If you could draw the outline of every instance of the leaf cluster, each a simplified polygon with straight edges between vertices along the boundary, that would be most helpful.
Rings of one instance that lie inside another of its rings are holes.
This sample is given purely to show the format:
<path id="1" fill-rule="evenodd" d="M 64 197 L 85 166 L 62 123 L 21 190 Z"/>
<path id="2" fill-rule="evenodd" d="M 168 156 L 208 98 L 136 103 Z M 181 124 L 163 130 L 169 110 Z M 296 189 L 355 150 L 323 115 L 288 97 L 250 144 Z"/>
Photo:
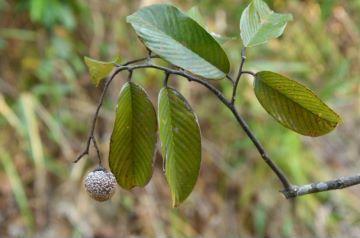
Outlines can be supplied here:
<path id="1" fill-rule="evenodd" d="M 193 189 L 199 173 L 201 158 L 201 134 L 197 118 L 186 99 L 175 89 L 167 86 L 167 81 L 159 93 L 157 113 L 143 88 L 130 80 L 123 87 L 120 93 L 110 145 L 109 164 L 120 186 L 126 189 L 130 189 L 136 186 L 146 186 L 152 175 L 153 159 L 158 130 L 161 143 L 161 150 L 164 161 L 165 173 L 171 192 L 174 207 L 186 199 Z M 232 39 L 208 31 L 204 21 L 197 7 L 191 9 L 186 13 L 169 4 L 156 4 L 141 9 L 127 17 L 127 22 L 131 24 L 139 38 L 149 51 L 178 68 L 207 80 L 219 80 L 230 77 L 230 62 L 221 44 Z M 254 84 L 254 91 L 257 98 L 266 111 L 276 120 L 284 126 L 298 133 L 308 136 L 320 136 L 333 130 L 340 121 L 340 117 L 316 96 L 310 89 L 295 81 L 277 73 L 266 71 L 261 71 L 256 73 L 248 72 L 255 77 Z M 245 48 L 257 46 L 282 35 L 287 24 L 293 17 L 289 14 L 280 14 L 273 11 L 261 0 L 253 0 L 244 11 L 240 19 L 240 36 Z M 85 58 L 91 77 L 92 82 L 97 86 L 114 68 L 118 67 L 116 59 L 110 62 L 104 62 Z M 244 56 L 236 82 L 232 80 L 235 95 L 238 81 L 243 73 L 242 67 L 245 60 Z"/>

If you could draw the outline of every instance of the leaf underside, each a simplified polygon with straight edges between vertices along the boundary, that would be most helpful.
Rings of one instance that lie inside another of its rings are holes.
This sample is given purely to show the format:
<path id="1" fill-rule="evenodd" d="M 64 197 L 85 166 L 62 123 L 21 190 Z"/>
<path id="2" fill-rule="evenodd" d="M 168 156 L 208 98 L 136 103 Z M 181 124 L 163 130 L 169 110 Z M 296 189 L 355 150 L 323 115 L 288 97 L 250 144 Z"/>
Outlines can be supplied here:
<path id="1" fill-rule="evenodd" d="M 173 64 L 200 76 L 210 79 L 219 79 L 224 78 L 229 71 L 230 63 L 224 51 L 216 40 L 204 29 L 195 21 L 177 8 L 171 5 L 165 4 L 156 4 L 141 9 L 127 17 L 127 21 L 131 24 L 140 38 L 147 47 L 159 56 Z"/>
<path id="2" fill-rule="evenodd" d="M 241 16 L 240 23 L 241 36 L 243 43 L 245 47 L 249 47 L 265 43 L 270 39 L 279 37 L 283 32 L 285 28 L 288 21 L 292 20 L 291 14 L 281 14 L 273 12 L 267 5 L 266 3 L 261 0 L 253 0 L 246 8 L 243 12 Z"/>
<path id="3" fill-rule="evenodd" d="M 143 88 L 133 82 L 127 82 L 122 89 L 118 101 L 115 121 L 110 143 L 109 162 L 110 169 L 115 176 L 118 184 L 125 189 L 130 189 L 136 186 L 146 186 L 152 175 L 152 167 L 156 141 L 157 122 L 155 110 Z"/>
<path id="4" fill-rule="evenodd" d="M 289 79 L 279 74 L 267 71 L 257 72 L 254 84 L 254 89 L 257 98 L 266 111 L 282 125 L 300 134 L 314 137 L 323 135 L 333 130 L 341 120 L 339 116 L 315 95 L 312 91 L 296 81 Z"/>
<path id="5" fill-rule="evenodd" d="M 174 89 L 167 87 L 160 90 L 158 108 L 158 116 L 162 153 L 165 163 L 166 177 L 171 191 L 173 206 L 176 206 L 186 199 L 193 189 L 199 173 L 201 158 L 201 138 L 199 125 L 196 117 L 191 108 L 183 96 Z"/>

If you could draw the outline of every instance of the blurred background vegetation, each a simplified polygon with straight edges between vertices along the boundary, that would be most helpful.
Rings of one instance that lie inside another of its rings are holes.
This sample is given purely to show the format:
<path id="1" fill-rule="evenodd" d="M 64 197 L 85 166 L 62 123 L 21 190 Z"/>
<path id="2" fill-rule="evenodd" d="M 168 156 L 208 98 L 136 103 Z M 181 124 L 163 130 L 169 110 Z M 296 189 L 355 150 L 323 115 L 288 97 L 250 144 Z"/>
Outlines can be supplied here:
<path id="1" fill-rule="evenodd" d="M 149 0 L 137 1 L 95 0 L 0 0 L 0 237 L 165 237 L 360 237 L 360 188 L 354 187 L 344 190 L 306 196 L 296 199 L 296 209 L 277 191 L 282 188 L 275 176 L 261 160 L 257 152 L 230 114 L 215 97 L 201 87 L 176 78 L 170 80 L 190 101 L 200 120 L 203 137 L 203 157 L 200 177 L 192 194 L 178 209 L 172 209 L 167 185 L 161 170 L 161 157 L 157 153 L 153 178 L 146 188 L 129 191 L 119 189 L 111 201 L 98 203 L 90 199 L 85 193 L 82 182 L 83 175 L 95 166 L 95 154 L 77 164 L 71 163 L 77 154 L 82 150 L 101 89 L 92 86 L 82 58 L 87 55 L 100 60 L 110 60 L 119 55 L 124 61 L 143 56 L 146 52 L 124 18 L 140 7 L 161 1 Z M 342 116 L 343 122 L 335 131 L 321 138 L 309 138 L 298 135 L 284 128 L 267 115 L 255 98 L 251 85 L 251 78 L 243 78 L 239 86 L 238 107 L 272 157 L 297 185 L 359 172 L 360 116 L 359 78 L 360 74 L 360 1 L 332 0 L 268 0 L 269 5 L 278 12 L 291 12 L 295 18 L 288 26 L 283 37 L 260 47 L 248 49 L 247 69 L 277 71 L 304 83 L 316 92 Z M 171 1 L 185 10 L 194 5 L 199 6 L 211 30 L 230 36 L 239 36 L 238 20 L 248 0 L 215 0 L 191 1 Z M 102 153 L 106 157 L 114 116 L 114 103 L 127 74 L 123 74 L 113 83 L 96 128 Z M 134 72 L 135 80 L 145 86 L 155 104 L 163 76 L 152 69 Z M 232 63 L 232 70 L 236 71 L 240 58 L 241 40 L 233 40 L 224 46 Z M 216 84 L 225 94 L 230 95 L 230 85 L 225 81 Z"/>

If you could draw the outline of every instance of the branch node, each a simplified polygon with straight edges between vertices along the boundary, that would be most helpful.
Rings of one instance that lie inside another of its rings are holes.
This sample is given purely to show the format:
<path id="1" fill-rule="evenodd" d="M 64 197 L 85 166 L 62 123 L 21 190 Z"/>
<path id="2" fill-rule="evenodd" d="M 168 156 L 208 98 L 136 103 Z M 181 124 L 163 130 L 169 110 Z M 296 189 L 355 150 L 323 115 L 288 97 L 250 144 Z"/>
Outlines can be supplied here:
<path id="1" fill-rule="evenodd" d="M 288 188 L 286 188 L 284 189 L 279 191 L 286 197 L 284 198 L 289 199 L 297 197 L 298 186 L 292 185 Z"/>
<path id="2" fill-rule="evenodd" d="M 243 47 L 241 53 L 241 59 L 242 59 L 240 64 L 238 73 L 233 85 L 233 91 L 231 101 L 232 106 L 235 102 L 235 99 L 237 91 L 238 84 L 242 74 L 243 74 L 243 68 L 246 58 L 246 49 L 247 48 Z"/>
<path id="3" fill-rule="evenodd" d="M 241 57 L 244 61 L 246 58 L 246 47 L 243 47 L 241 51 Z"/>

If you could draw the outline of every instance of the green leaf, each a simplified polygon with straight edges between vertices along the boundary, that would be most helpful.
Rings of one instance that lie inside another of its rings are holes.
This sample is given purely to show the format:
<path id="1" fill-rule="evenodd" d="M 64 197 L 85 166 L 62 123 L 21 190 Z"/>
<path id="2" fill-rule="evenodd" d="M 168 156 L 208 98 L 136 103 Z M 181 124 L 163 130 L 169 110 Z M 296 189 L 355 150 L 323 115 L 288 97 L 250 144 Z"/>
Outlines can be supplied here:
<path id="1" fill-rule="evenodd" d="M 257 72 L 254 84 L 255 94 L 261 104 L 268 113 L 284 126 L 298 133 L 309 136 L 320 136 L 329 132 L 334 129 L 341 120 L 339 116 L 316 96 L 312 91 L 301 84 L 285 77 L 279 74 L 267 71 Z"/>
<path id="2" fill-rule="evenodd" d="M 201 158 L 201 138 L 200 131 L 197 119 L 190 106 L 182 95 L 174 89 L 167 87 L 160 90 L 158 108 L 158 116 L 162 153 L 163 157 L 165 160 L 165 173 L 171 192 L 173 204 L 174 207 L 178 205 L 187 198 L 193 189 L 199 173 Z"/>
<path id="3" fill-rule="evenodd" d="M 222 45 L 231 40 L 233 40 L 237 38 L 235 37 L 229 37 L 225 36 L 212 32 L 208 30 L 203 17 L 200 12 L 198 7 L 196 6 L 195 6 L 191 8 L 185 13 L 194 20 L 208 32 L 220 45 Z"/>
<path id="4" fill-rule="evenodd" d="M 128 82 L 123 87 L 120 93 L 117 108 L 115 121 L 110 143 L 109 162 L 110 169 L 115 176 L 117 181 L 120 186 L 126 189 L 130 189 L 136 186 L 146 186 L 152 175 L 152 167 L 154 152 L 155 151 L 157 123 L 155 110 L 144 89 L 134 83 Z"/>
<path id="5" fill-rule="evenodd" d="M 247 7 L 243 12 L 240 21 L 241 38 L 245 47 L 249 47 L 265 43 L 270 39 L 279 37 L 283 32 L 285 28 L 288 21 L 292 20 L 292 14 L 279 14 L 274 12 L 268 7 L 266 3 L 261 0 L 253 0 Z"/>
<path id="6" fill-rule="evenodd" d="M 171 63 L 195 74 L 210 79 L 217 79 L 224 78 L 229 71 L 229 61 L 224 51 L 221 47 L 207 31 L 201 27 L 198 23 L 175 7 L 167 4 L 156 4 L 141 9 L 127 17 L 127 21 L 132 25 L 138 35 L 143 41 L 146 46 L 155 53 Z"/>
<path id="7" fill-rule="evenodd" d="M 193 7 L 189 9 L 186 13 L 187 15 L 195 21 L 201 26 L 205 29 L 207 28 L 206 25 L 205 21 L 198 7 L 199 6 L 193 6 Z"/>
<path id="8" fill-rule="evenodd" d="M 87 65 L 90 75 L 92 83 L 98 86 L 102 79 L 106 78 L 113 69 L 115 65 L 116 62 L 118 62 L 118 58 L 113 61 L 109 62 L 99 61 L 88 57 L 84 57 L 85 63 Z"/>

